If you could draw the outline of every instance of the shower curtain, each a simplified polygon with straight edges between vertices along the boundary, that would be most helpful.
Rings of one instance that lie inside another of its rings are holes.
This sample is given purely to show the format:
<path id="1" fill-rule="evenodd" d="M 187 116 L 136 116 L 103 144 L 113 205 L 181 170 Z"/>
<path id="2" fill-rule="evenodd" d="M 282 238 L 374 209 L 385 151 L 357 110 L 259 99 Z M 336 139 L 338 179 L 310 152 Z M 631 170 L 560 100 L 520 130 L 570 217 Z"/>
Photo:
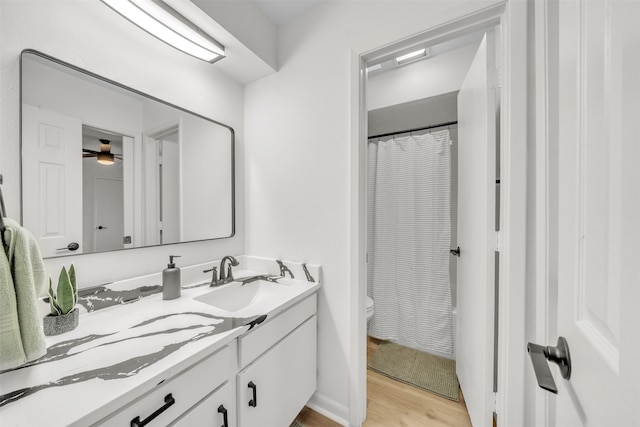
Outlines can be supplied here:
<path id="1" fill-rule="evenodd" d="M 375 313 L 370 322 L 368 335 L 439 355 L 453 357 L 453 321 L 449 267 L 451 226 L 450 213 L 450 167 L 451 150 L 449 129 L 423 135 L 402 137 L 385 141 L 369 142 L 368 148 L 368 294 L 374 300 Z"/>

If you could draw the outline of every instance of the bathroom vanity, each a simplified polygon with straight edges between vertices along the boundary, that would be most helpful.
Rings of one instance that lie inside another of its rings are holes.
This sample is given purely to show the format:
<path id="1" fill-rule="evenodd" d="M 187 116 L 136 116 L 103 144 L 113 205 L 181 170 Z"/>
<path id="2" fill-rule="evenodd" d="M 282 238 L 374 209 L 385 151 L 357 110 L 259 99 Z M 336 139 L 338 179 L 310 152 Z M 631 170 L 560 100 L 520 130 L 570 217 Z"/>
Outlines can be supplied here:
<path id="1" fill-rule="evenodd" d="M 236 281 L 213 288 L 203 281 L 182 287 L 182 297 L 165 302 L 155 282 L 158 275 L 112 284 L 81 294 L 82 313 L 79 327 L 70 333 L 47 338 L 48 351 L 44 357 L 20 368 L 0 373 L 0 425 L 5 426 L 84 426 L 89 425 L 112 426 L 186 426 L 203 425 L 257 427 L 281 427 L 291 422 L 316 390 L 317 299 L 319 268 L 288 264 L 289 277 L 247 270 L 234 271 Z M 304 268 L 304 274 L 293 279 L 292 269 Z"/>

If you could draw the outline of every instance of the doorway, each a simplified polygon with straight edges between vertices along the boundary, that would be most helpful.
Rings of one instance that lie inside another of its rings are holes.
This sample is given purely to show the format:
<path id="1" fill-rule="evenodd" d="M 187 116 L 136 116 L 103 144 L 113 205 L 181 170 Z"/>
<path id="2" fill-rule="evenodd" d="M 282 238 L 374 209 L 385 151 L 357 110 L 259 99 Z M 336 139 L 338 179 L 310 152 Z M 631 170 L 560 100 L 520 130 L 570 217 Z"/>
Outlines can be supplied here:
<path id="1" fill-rule="evenodd" d="M 499 367 L 495 380 L 497 390 L 488 392 L 482 404 L 493 409 L 505 425 L 522 425 L 523 406 L 521 385 L 524 381 L 524 352 L 519 344 L 524 333 L 524 247 L 526 179 L 526 98 L 520 91 L 520 85 L 526 88 L 526 8 L 510 3 L 505 3 L 486 10 L 474 16 L 466 16 L 408 39 L 366 54 L 359 58 L 361 76 L 365 75 L 367 65 L 385 61 L 422 44 L 436 44 L 485 28 L 498 28 L 496 40 L 499 47 L 496 63 L 502 71 L 502 88 L 499 98 L 501 107 L 499 131 L 501 135 L 500 162 L 503 166 L 501 190 L 501 231 L 490 236 L 495 246 L 501 245 L 502 262 L 496 271 L 499 281 L 490 287 L 498 286 L 500 291 L 505 279 L 510 282 L 509 292 L 496 294 L 499 305 L 498 319 L 491 318 L 498 326 L 497 335 L 502 338 L 495 350 L 502 360 L 512 359 L 511 363 Z M 352 186 L 361 195 L 357 203 L 359 215 L 358 230 L 354 234 L 354 240 L 358 242 L 358 255 L 354 259 L 358 288 L 356 294 L 361 306 L 358 312 L 358 324 L 354 336 L 365 336 L 365 326 L 364 303 L 366 295 L 366 221 L 363 216 L 366 211 L 365 183 L 366 179 L 365 150 L 367 84 L 366 79 L 361 77 L 359 86 L 360 136 L 357 147 L 352 148 L 357 153 L 359 176 L 352 181 Z M 354 387 L 351 392 L 355 402 L 351 407 L 351 421 L 355 426 L 365 418 L 366 393 L 357 394 L 358 387 Z M 360 373 L 357 380 L 361 391 L 366 389 L 364 340 L 358 342 L 358 360 L 354 362 Z M 481 419 L 478 425 L 490 425 L 496 418 L 495 413 Z M 509 318 L 509 325 L 499 320 Z M 515 21 L 520 26 L 512 26 Z M 505 404 L 508 396 L 510 404 Z M 486 360 L 484 352 L 482 358 Z"/>
<path id="2" fill-rule="evenodd" d="M 182 240 L 181 218 L 182 214 L 180 207 L 182 181 L 181 176 L 181 158 L 180 125 L 176 123 L 161 130 L 144 136 L 143 156 L 145 193 L 143 203 L 145 215 L 144 229 L 145 233 L 144 240 L 147 245 L 178 243 Z"/>
<path id="3" fill-rule="evenodd" d="M 489 84 L 491 70 L 495 70 L 495 28 L 464 35 L 440 44 L 426 46 L 384 62 L 381 67 L 369 66 L 368 95 L 371 104 L 382 108 L 369 108 L 368 173 L 368 249 L 367 290 L 374 303 L 374 314 L 368 326 L 368 335 L 421 351 L 419 357 L 455 359 L 453 345 L 462 349 L 456 364 L 447 364 L 451 371 L 441 370 L 440 385 L 454 380 L 453 387 L 457 389 L 456 374 L 468 403 L 471 418 L 477 426 L 490 417 L 493 410 L 485 402 L 494 390 L 495 328 L 493 322 L 497 306 L 493 303 L 495 271 L 488 262 L 495 248 L 487 247 L 489 233 L 499 228 L 495 213 L 500 208 L 489 209 L 498 199 L 499 187 L 494 187 L 498 173 L 496 155 L 496 89 Z M 460 293 L 456 287 L 458 267 L 462 277 Z M 406 64 L 400 60 L 408 55 L 416 58 Z M 396 105 L 383 105 L 398 100 L 407 101 Z M 462 141 L 457 138 L 460 119 Z M 431 392 L 448 395 L 435 387 Z M 462 198 L 458 200 L 458 180 Z M 458 170 L 458 156 L 463 166 Z M 459 309 L 461 322 L 456 322 Z M 458 217 L 458 205 L 463 208 Z M 409 351 L 398 354 L 414 355 Z"/>
<path id="4" fill-rule="evenodd" d="M 83 125 L 82 130 L 82 147 L 83 155 L 82 168 L 83 238 L 84 252 L 98 252 L 122 249 L 125 247 L 124 174 L 123 136 L 118 134 Z"/>

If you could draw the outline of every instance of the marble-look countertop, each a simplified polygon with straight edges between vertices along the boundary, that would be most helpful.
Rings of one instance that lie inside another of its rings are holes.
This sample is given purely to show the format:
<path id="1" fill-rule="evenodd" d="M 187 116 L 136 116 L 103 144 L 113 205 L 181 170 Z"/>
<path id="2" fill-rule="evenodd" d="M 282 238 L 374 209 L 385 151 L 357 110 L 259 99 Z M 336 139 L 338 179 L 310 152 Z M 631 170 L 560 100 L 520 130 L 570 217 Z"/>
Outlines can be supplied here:
<path id="1" fill-rule="evenodd" d="M 278 275 L 245 270 L 233 271 L 238 282 L 259 275 L 268 277 L 283 287 L 284 298 L 269 301 L 229 313 L 193 299 L 193 298 L 224 287 L 211 288 L 202 282 L 183 285 L 181 298 L 163 301 L 160 283 L 130 288 L 131 284 L 114 283 L 82 292 L 80 304 L 83 308 L 78 328 L 68 333 L 47 338 L 47 355 L 16 369 L 0 372 L 0 425 L 4 427 L 23 426 L 86 426 L 98 421 L 152 389 L 157 385 L 217 351 L 253 327 L 259 327 L 258 321 L 271 318 L 316 291 L 320 287 L 313 274 L 319 275 L 319 267 L 308 268 L 301 264 L 305 277 L 292 278 L 291 270 L 278 261 L 279 274 L 288 274 L 286 278 Z"/>

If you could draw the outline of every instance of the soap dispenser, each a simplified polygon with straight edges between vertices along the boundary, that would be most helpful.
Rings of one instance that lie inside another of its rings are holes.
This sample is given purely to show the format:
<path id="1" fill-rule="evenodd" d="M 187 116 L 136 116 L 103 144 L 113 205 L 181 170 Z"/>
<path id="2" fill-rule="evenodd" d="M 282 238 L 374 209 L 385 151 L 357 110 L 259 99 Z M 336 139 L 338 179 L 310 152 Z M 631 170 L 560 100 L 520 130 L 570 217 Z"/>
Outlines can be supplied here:
<path id="1" fill-rule="evenodd" d="M 181 257 L 177 255 L 169 255 L 170 261 L 166 269 L 163 270 L 162 274 L 162 278 L 163 300 L 169 300 L 179 298 L 181 294 L 181 285 L 180 268 L 176 266 L 173 260 L 176 257 Z"/>

